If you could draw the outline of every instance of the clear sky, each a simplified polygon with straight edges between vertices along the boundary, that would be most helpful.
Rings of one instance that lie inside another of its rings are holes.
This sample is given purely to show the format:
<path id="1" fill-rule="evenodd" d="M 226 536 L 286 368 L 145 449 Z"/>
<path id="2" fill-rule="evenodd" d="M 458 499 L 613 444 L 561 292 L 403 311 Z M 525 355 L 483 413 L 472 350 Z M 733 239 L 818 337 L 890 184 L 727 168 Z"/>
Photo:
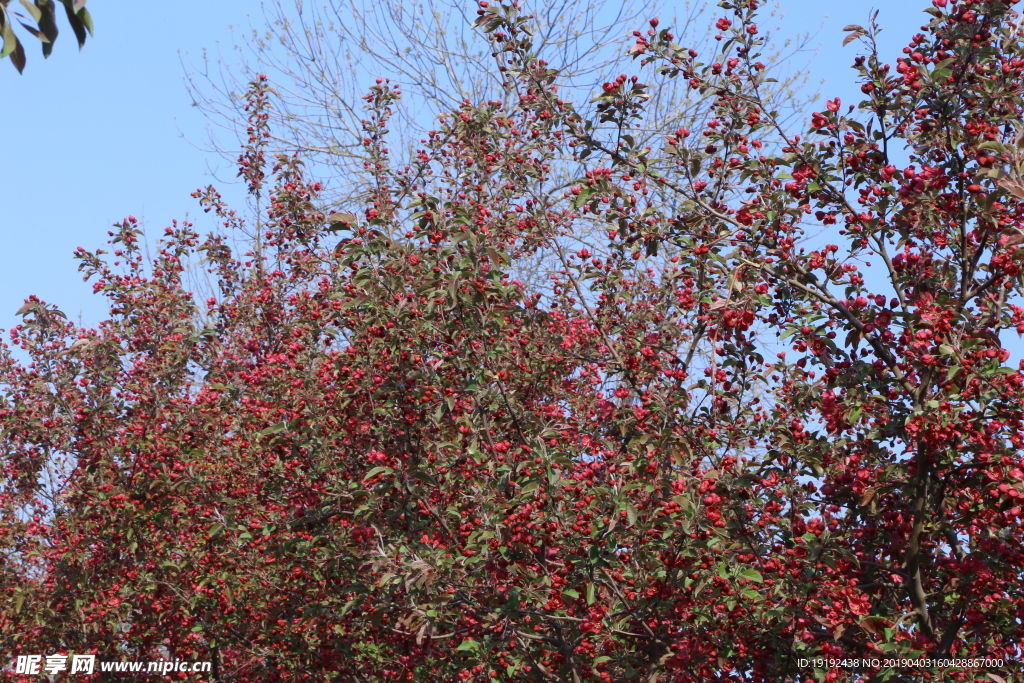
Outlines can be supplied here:
<path id="1" fill-rule="evenodd" d="M 0 328 L 7 330 L 19 321 L 14 313 L 29 294 L 36 294 L 92 327 L 104 314 L 103 299 L 81 280 L 71 253 L 78 247 L 103 247 L 111 224 L 132 213 L 143 221 L 150 234 L 157 236 L 172 219 L 191 216 L 202 232 L 206 224 L 190 192 L 213 181 L 208 169 L 219 165 L 223 177 L 231 177 L 221 159 L 196 148 L 204 141 L 205 120 L 192 104 L 183 82 L 185 64 L 204 49 L 229 51 L 240 28 L 263 25 L 259 0 L 179 0 L 172 4 L 118 0 L 92 0 L 88 4 L 97 32 L 80 53 L 62 15 L 58 23 L 63 32 L 50 59 L 44 61 L 31 37 L 21 33 L 29 50 L 29 63 L 21 77 L 6 59 L 0 62 L 0 118 L 4 131 L 0 160 Z M 892 0 L 887 3 L 847 0 L 841 3 L 816 0 L 781 0 L 782 36 L 817 30 L 816 51 L 797 58 L 810 67 L 812 84 L 826 97 L 840 96 L 848 104 L 860 101 L 849 67 L 856 52 L 855 46 L 841 47 L 843 25 L 865 22 L 870 8 L 879 7 L 883 50 L 891 62 L 924 21 L 928 0 Z"/>

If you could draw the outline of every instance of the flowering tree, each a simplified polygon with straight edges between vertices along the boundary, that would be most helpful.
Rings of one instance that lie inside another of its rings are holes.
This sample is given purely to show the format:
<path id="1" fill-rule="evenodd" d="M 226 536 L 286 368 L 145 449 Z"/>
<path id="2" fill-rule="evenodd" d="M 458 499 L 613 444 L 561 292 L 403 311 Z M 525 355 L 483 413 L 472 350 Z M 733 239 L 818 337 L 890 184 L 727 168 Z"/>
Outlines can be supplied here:
<path id="1" fill-rule="evenodd" d="M 95 329 L 78 329 L 51 305 L 30 298 L 20 325 L 0 360 L 3 457 L 0 631 L 12 654 L 61 651 L 137 660 L 158 657 L 213 660 L 215 680 L 570 681 L 1004 680 L 1021 651 L 1021 372 L 1008 366 L 1000 332 L 1024 328 L 1019 245 L 1022 201 L 1019 80 L 1024 62 L 1016 15 L 1003 0 L 939 1 L 892 72 L 874 49 L 875 26 L 849 28 L 867 49 L 855 63 L 866 99 L 855 112 L 832 99 L 800 135 L 785 130 L 762 100 L 756 0 L 722 3 L 719 47 L 706 63 L 652 19 L 629 52 L 658 78 L 681 78 L 711 101 L 715 115 L 698 130 L 671 130 L 657 152 L 632 136 L 653 85 L 620 75 L 597 96 L 598 127 L 558 95 L 558 74 L 531 53 L 529 22 L 514 4 L 480 6 L 478 26 L 490 37 L 516 104 L 469 103 L 444 118 L 409 166 L 389 161 L 387 126 L 401 92 L 384 79 L 369 90 L 363 127 L 372 197 L 361 215 L 323 215 L 297 158 L 267 159 L 269 85 L 258 78 L 249 93 L 249 144 L 238 164 L 252 194 L 268 201 L 247 254 L 234 254 L 226 235 L 244 226 L 211 187 L 196 196 L 223 228 L 204 240 L 190 223 L 175 224 L 147 265 L 131 217 L 112 231 L 113 255 L 80 250 L 82 269 L 111 304 L 110 318 Z M 552 250 L 561 264 L 548 295 L 531 290 L 508 274 L 539 249 Z M 200 303 L 181 285 L 184 268 L 198 257 L 218 286 L 214 297 Z M 587 169 L 571 189 L 552 181 L 552 161 L 571 152 Z M 606 223 L 602 239 L 569 247 L 579 220 Z M 937 668 L 893 667 L 886 659 L 958 659 Z M 832 244 L 805 242 L 808 226 L 821 226 Z M 775 354 L 763 335 L 773 331 L 787 350 Z M 836 661 L 818 669 L 800 662 L 815 657 Z"/>
<path id="2" fill-rule="evenodd" d="M 264 27 L 245 32 L 233 50 L 237 63 L 205 55 L 188 70 L 186 81 L 195 104 L 208 118 L 212 131 L 226 132 L 228 141 L 212 135 L 208 144 L 230 162 L 237 156 L 238 134 L 246 127 L 245 88 L 254 73 L 266 73 L 275 86 L 275 108 L 270 112 L 271 134 L 268 151 L 302 154 L 311 175 L 328 181 L 318 204 L 355 207 L 366 201 L 367 178 L 362 171 L 366 150 L 360 143 L 362 113 L 359 104 L 367 74 L 385 73 L 402 84 L 407 97 L 416 104 L 397 109 L 389 125 L 389 143 L 395 159 L 411 156 L 438 115 L 460 106 L 466 101 L 515 100 L 515 91 L 503 88 L 488 40 L 472 27 L 475 3 L 456 3 L 445 0 L 377 4 L 345 0 L 328 0 L 316 4 L 268 0 L 261 2 Z M 561 0 L 536 4 L 530 23 L 534 54 L 559 70 L 559 91 L 584 98 L 604 80 L 630 42 L 629 32 L 659 7 L 657 3 L 628 0 Z M 633 134 L 640 140 L 701 120 L 709 102 L 680 83 L 664 83 L 646 104 L 644 126 Z M 778 66 L 778 80 L 761 94 L 791 113 L 816 97 L 806 85 L 806 73 L 782 71 L 807 44 L 808 35 L 784 43 L 762 59 Z M 700 44 L 712 41 L 704 15 L 709 11 L 706 2 L 684 3 L 677 19 L 688 40 Z M 564 181 L 578 170 L 569 157 L 562 157 Z"/>
<path id="3" fill-rule="evenodd" d="M 210 122 L 209 149 L 231 163 L 238 154 L 247 125 L 246 84 L 259 72 L 274 84 L 275 106 L 268 112 L 271 133 L 265 150 L 270 154 L 299 152 L 308 176 L 325 184 L 315 203 L 324 212 L 358 213 L 372 194 L 372 180 L 363 172 L 368 150 L 363 144 L 360 98 L 368 78 L 383 73 L 402 84 L 408 106 L 397 108 L 389 121 L 388 147 L 394 164 L 413 159 L 427 131 L 435 127 L 438 116 L 468 103 L 500 101 L 507 107 L 517 102 L 517 90 L 504 86 L 488 36 L 473 27 L 475 4 L 440 0 L 423 0 L 413 3 L 367 3 L 360 0 L 329 0 L 314 4 L 280 0 L 262 1 L 264 28 L 251 30 L 234 49 L 236 64 L 206 56 L 190 69 L 186 80 L 194 103 Z M 561 0 L 527 4 L 533 11 L 530 18 L 531 52 L 557 71 L 560 97 L 579 101 L 576 111 L 601 126 L 589 97 L 621 59 L 631 40 L 630 31 L 660 6 L 649 0 Z M 712 102 L 679 81 L 665 80 L 645 104 L 643 117 L 630 133 L 640 145 L 657 145 L 664 131 L 694 126 L 706 118 Z M 777 80 L 762 85 L 760 97 L 791 117 L 817 99 L 795 58 L 808 46 L 807 34 L 778 42 L 761 58 L 772 68 Z M 673 18 L 687 41 L 700 48 L 713 41 L 708 2 L 683 3 L 680 15 Z M 532 289 L 541 290 L 560 265 L 550 250 L 540 249 L 530 258 L 518 258 L 511 272 Z M 582 169 L 568 149 L 549 160 L 549 187 L 572 184 Z M 599 222 L 580 219 L 574 225 L 574 234 L 588 242 L 587 229 L 604 234 Z M 397 228 L 390 236 L 401 240 L 402 226 L 387 224 L 380 229 Z M 666 204 L 674 199 L 669 195 L 660 197 Z"/>

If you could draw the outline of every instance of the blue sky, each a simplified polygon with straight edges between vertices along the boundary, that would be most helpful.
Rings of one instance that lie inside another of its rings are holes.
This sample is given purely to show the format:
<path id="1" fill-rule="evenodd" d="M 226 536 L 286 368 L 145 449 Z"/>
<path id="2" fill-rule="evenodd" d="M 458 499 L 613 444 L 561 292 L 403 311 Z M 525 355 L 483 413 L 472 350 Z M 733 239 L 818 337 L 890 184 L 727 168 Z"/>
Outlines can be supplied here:
<path id="1" fill-rule="evenodd" d="M 0 61 L 0 116 L 5 132 L 0 162 L 0 329 L 8 329 L 19 321 L 14 313 L 30 293 L 60 306 L 68 315 L 92 327 L 104 314 L 103 302 L 80 277 L 71 254 L 79 245 L 91 250 L 104 245 L 111 224 L 132 213 L 143 221 L 150 234 L 157 235 L 174 219 L 191 216 L 202 231 L 206 224 L 189 193 L 213 181 L 208 169 L 224 162 L 198 148 L 204 141 L 205 118 L 193 106 L 182 79 L 189 54 L 197 57 L 204 48 L 229 50 L 240 27 L 262 26 L 259 0 L 181 0 L 171 4 L 120 0 L 93 0 L 89 5 L 97 33 L 79 53 L 65 22 L 52 56 L 46 61 L 23 32 L 30 58 L 24 75 L 19 76 L 7 60 Z M 783 0 L 776 6 L 783 15 L 781 36 L 816 30 L 817 54 L 801 55 L 797 65 L 808 62 L 812 84 L 826 97 L 840 96 L 849 104 L 859 100 L 849 67 L 856 52 L 854 46 L 841 47 L 843 25 L 865 22 L 869 11 L 879 3 L 852 0 L 836 3 L 805 0 Z M 923 22 L 928 1 L 902 0 L 881 5 L 882 45 L 888 60 L 894 61 L 902 47 Z M 239 193 L 218 183 L 228 197 Z"/>

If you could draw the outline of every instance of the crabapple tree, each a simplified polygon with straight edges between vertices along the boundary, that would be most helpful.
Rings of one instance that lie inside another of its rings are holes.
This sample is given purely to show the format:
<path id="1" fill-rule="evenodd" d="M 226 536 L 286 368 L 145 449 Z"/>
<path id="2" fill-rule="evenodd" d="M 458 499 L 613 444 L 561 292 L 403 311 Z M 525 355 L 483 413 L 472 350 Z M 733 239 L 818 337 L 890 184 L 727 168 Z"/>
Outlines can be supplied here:
<path id="1" fill-rule="evenodd" d="M 362 142 L 370 197 L 360 213 L 324 214 L 299 158 L 268 155 L 270 83 L 257 77 L 248 94 L 248 143 L 238 169 L 263 212 L 248 224 L 211 186 L 195 194 L 218 225 L 206 238 L 189 222 L 170 226 L 148 261 L 133 217 L 111 231 L 111 252 L 78 250 L 81 267 L 111 311 L 97 328 L 78 328 L 52 305 L 30 297 L 0 359 L 2 636 L 10 654 L 95 652 L 100 658 L 213 660 L 215 680 L 462 681 L 994 681 L 1017 667 L 1022 638 L 1022 371 L 1009 366 L 1002 334 L 1024 330 L 1021 259 L 1024 192 L 1020 81 L 1024 58 L 1017 13 L 1004 0 L 937 1 L 893 68 L 875 50 L 876 25 L 847 27 L 864 52 L 854 63 L 865 99 L 853 108 L 833 99 L 794 132 L 757 93 L 766 80 L 755 0 L 721 2 L 716 48 L 704 58 L 651 19 L 627 54 L 642 72 L 610 79 L 597 95 L 594 122 L 560 96 L 558 73 L 533 54 L 528 22 L 516 3 L 480 4 L 478 27 L 489 37 L 512 102 L 468 102 L 443 117 L 408 165 L 391 161 L 387 125 L 400 103 L 401 89 L 382 78 L 366 94 Z M 698 128 L 666 130 L 658 149 L 636 142 L 650 90 L 674 77 L 708 100 L 713 115 Z M 549 287 L 537 292 L 514 278 L 516 263 L 544 249 L 559 260 Z M 188 264 L 201 264 L 215 284 L 214 296 L 200 302 L 182 283 Z M 567 154 L 579 160 L 581 176 L 568 188 L 550 173 Z M 889 667 L 896 658 L 953 661 L 938 668 Z M 603 223 L 604 232 L 574 230 L 580 221 Z M 817 657 L 836 665 L 816 669 L 800 663 Z"/>

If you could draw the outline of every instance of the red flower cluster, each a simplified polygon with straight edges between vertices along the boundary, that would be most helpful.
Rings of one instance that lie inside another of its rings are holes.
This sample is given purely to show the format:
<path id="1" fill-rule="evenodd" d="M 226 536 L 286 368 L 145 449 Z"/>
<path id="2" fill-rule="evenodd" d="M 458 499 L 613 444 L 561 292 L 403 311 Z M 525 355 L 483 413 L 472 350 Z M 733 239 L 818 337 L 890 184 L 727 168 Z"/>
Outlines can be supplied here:
<path id="1" fill-rule="evenodd" d="M 1024 217 L 1024 147 L 1018 82 L 1024 55 L 1018 24 L 1003 0 L 964 0 L 930 16 L 892 75 L 875 52 L 855 61 L 867 97 L 859 119 L 842 115 L 838 98 L 810 118 L 807 138 L 790 133 L 759 94 L 757 2 L 730 0 L 716 28 L 729 34 L 706 65 L 651 19 L 642 53 L 662 77 L 683 76 L 713 107 L 704 130 L 668 130 L 660 153 L 642 139 L 648 86 L 622 75 L 600 92 L 595 121 L 558 96 L 558 74 L 533 55 L 528 21 L 517 4 L 480 4 L 478 25 L 493 39 L 514 104 L 468 103 L 443 118 L 406 163 L 392 162 L 386 130 L 401 92 L 380 78 L 365 98 L 366 202 L 326 216 L 298 158 L 266 159 L 268 80 L 259 77 L 248 95 L 251 128 L 238 173 L 265 207 L 252 228 L 210 187 L 195 194 L 218 228 L 204 239 L 190 222 L 173 225 L 147 261 L 133 217 L 111 232 L 112 256 L 79 249 L 80 266 L 111 309 L 98 328 L 80 329 L 53 306 L 31 297 L 0 356 L 0 578 L 0 634 L 9 655 L 68 652 L 134 659 L 212 660 L 215 680 L 464 681 L 734 681 L 935 679 L 935 671 L 892 671 L 889 659 L 1003 660 L 990 677 L 1004 676 L 1024 640 L 1021 523 L 1024 488 L 1024 373 L 1010 366 L 1000 334 L 1024 327 L 1020 226 Z M 951 666 L 942 680 L 975 681 L 978 669 Z M 580 173 L 567 185 L 554 172 L 569 160 Z M 815 673 L 798 662 L 818 658 L 835 664 Z M 537 262 L 550 264 L 541 281 L 525 276 Z M 898 148 L 911 156 L 903 170 L 894 160 Z M 858 30 L 873 44 L 874 23 Z"/>

